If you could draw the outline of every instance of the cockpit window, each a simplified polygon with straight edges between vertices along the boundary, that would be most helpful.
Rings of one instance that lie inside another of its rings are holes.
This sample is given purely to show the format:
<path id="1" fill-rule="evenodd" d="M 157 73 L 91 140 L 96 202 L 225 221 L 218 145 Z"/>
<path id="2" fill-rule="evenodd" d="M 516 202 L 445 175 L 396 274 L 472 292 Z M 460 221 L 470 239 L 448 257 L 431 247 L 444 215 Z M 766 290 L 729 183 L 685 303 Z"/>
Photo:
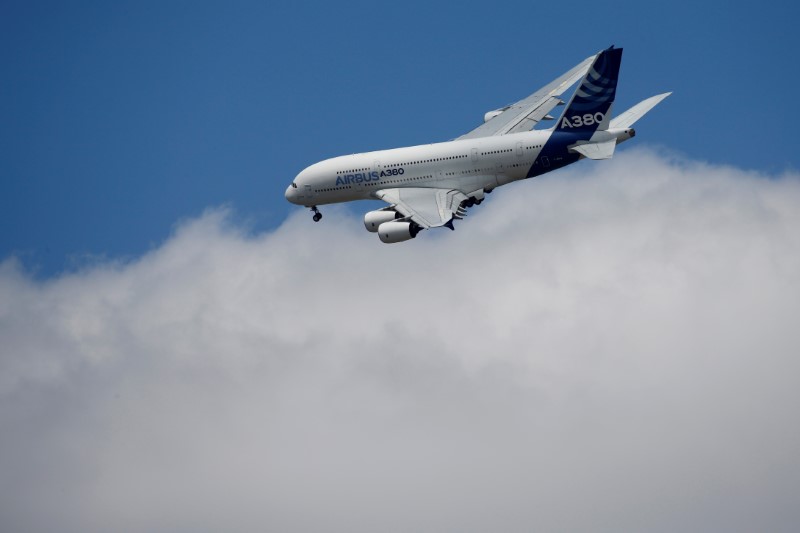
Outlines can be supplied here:
<path id="1" fill-rule="evenodd" d="M 293 188 L 297 188 L 297 184 L 294 182 L 293 181 L 291 185 Z"/>

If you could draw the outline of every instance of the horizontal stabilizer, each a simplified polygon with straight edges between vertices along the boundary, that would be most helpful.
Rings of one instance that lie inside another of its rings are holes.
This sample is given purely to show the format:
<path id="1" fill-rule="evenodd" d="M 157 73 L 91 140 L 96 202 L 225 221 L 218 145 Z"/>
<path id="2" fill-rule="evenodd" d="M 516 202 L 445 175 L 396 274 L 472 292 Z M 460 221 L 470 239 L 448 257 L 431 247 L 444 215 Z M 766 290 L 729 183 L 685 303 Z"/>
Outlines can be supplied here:
<path id="1" fill-rule="evenodd" d="M 655 106 L 672 93 L 668 92 L 647 99 L 634 106 L 611 120 L 610 126 L 612 129 L 623 128 L 627 128 L 631 126 Z"/>
<path id="2" fill-rule="evenodd" d="M 588 143 L 575 146 L 570 148 L 570 151 L 578 153 L 590 159 L 597 160 L 608 159 L 612 157 L 614 153 L 616 144 L 616 139 L 612 139 L 607 141 L 602 142 Z"/>

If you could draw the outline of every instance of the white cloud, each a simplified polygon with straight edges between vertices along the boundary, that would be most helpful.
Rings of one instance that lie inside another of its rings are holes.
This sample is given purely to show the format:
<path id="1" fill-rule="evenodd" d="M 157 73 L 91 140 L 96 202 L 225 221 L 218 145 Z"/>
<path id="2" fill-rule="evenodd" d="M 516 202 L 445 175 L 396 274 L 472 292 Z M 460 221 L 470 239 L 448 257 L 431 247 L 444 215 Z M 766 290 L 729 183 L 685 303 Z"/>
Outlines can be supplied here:
<path id="1" fill-rule="evenodd" d="M 328 209 L 320 225 L 301 212 L 272 233 L 253 235 L 229 223 L 219 209 L 182 224 L 165 244 L 129 265 L 109 263 L 47 281 L 32 280 L 11 258 L 0 266 L 0 518 L 8 531 L 176 531 L 643 530 L 792 531 L 800 519 L 800 425 L 800 361 L 800 176 L 775 178 L 632 150 L 604 163 L 584 163 L 545 178 L 499 189 L 453 231 L 426 232 L 413 242 L 386 246 L 344 210 Z"/>

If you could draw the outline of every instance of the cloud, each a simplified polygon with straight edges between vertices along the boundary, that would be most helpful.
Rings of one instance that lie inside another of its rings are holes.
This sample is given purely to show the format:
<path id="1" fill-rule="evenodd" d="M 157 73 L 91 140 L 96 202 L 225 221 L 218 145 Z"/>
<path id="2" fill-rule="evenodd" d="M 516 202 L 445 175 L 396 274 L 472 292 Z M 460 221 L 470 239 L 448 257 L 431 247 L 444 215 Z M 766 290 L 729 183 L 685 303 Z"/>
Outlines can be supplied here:
<path id="1" fill-rule="evenodd" d="M 773 177 L 630 149 L 609 162 L 585 162 L 547 177 L 499 189 L 453 231 L 426 232 L 410 243 L 385 246 L 345 209 L 328 208 L 320 225 L 301 212 L 272 232 L 255 235 L 231 222 L 224 208 L 182 223 L 162 246 L 131 263 L 102 263 L 46 281 L 36 281 L 12 258 L 0 265 L 0 518 L 6 531 L 443 531 L 793 530 L 800 519 L 800 427 L 797 423 L 800 377 L 800 175 Z"/>

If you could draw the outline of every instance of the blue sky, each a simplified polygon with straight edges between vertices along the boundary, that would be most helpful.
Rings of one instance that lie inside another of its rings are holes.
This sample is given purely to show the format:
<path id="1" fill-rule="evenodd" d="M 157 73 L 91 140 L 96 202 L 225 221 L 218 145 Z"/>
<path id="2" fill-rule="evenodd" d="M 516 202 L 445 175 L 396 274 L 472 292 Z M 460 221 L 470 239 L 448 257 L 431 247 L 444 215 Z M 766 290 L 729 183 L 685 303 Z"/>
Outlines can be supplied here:
<path id="1" fill-rule="evenodd" d="M 450 139 L 476 126 L 486 111 L 525 96 L 588 55 L 611 44 L 624 48 L 617 111 L 667 89 L 675 93 L 638 125 L 637 144 L 647 144 L 694 159 L 777 175 L 800 166 L 794 141 L 797 115 L 782 99 L 799 81 L 794 59 L 800 43 L 794 26 L 799 9 L 791 2 L 741 3 L 673 3 L 612 2 L 599 9 L 597 3 L 506 2 L 502 4 L 407 2 L 401 4 L 269 2 L 6 2 L 0 9 L 0 260 L 16 255 L 36 276 L 47 277 L 79 266 L 96 257 L 132 259 L 163 242 L 178 222 L 225 203 L 256 232 L 277 227 L 293 209 L 282 197 L 287 183 L 304 167 L 323 158 L 348 153 Z"/>

